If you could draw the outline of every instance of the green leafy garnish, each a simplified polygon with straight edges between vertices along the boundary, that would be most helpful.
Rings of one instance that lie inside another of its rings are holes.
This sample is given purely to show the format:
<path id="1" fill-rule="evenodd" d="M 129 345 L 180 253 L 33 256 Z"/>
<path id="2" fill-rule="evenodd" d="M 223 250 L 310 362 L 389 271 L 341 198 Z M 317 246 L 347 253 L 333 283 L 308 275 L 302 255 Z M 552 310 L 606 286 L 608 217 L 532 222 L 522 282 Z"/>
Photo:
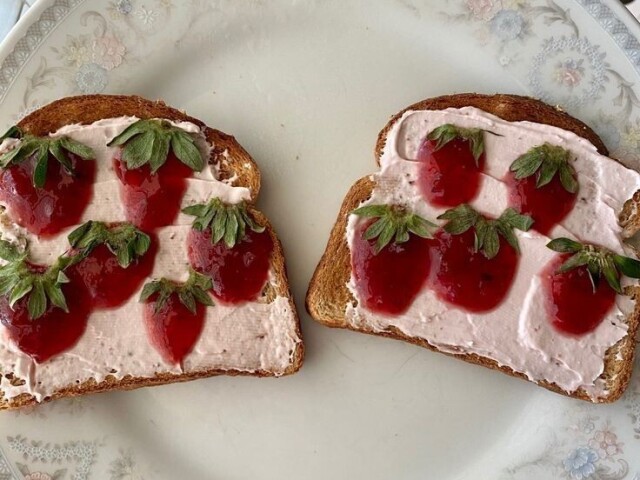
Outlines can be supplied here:
<path id="1" fill-rule="evenodd" d="M 32 157 L 36 160 L 32 180 L 35 187 L 42 188 L 46 181 L 49 158 L 53 156 L 64 168 L 70 174 L 74 174 L 73 166 L 67 153 L 71 153 L 85 160 L 96 159 L 93 150 L 89 147 L 70 138 L 65 136 L 53 138 L 49 137 L 39 137 L 29 134 L 23 134 L 18 127 L 13 127 L 1 138 L 19 138 L 20 142 L 16 147 L 0 156 L 0 168 L 5 169 L 18 164 Z"/>
<path id="2" fill-rule="evenodd" d="M 219 198 L 215 198 L 204 204 L 197 204 L 184 208 L 182 212 L 196 217 L 192 225 L 195 230 L 204 231 L 208 228 L 212 229 L 211 240 L 213 244 L 222 240 L 229 248 L 233 248 L 245 235 L 247 227 L 255 232 L 260 233 L 266 229 L 257 223 L 247 211 L 247 206 L 245 202 L 241 202 L 237 204 L 225 204 Z"/>
<path id="3" fill-rule="evenodd" d="M 156 294 L 154 309 L 156 313 L 162 309 L 173 294 L 177 294 L 180 302 L 192 313 L 196 314 L 197 302 L 207 306 L 214 306 L 213 300 L 208 292 L 213 286 L 211 278 L 191 270 L 188 280 L 183 284 L 178 283 L 164 278 L 158 279 L 145 284 L 141 293 L 139 301 L 144 303 L 150 301 L 150 297 Z"/>
<path id="4" fill-rule="evenodd" d="M 428 140 L 436 141 L 435 152 L 454 139 L 462 139 L 469 142 L 470 149 L 477 166 L 481 156 L 484 151 L 484 130 L 475 128 L 464 128 L 451 124 L 444 124 L 429 132 L 427 136 Z"/>
<path id="5" fill-rule="evenodd" d="M 536 187 L 540 188 L 548 184 L 558 174 L 563 188 L 570 193 L 576 193 L 578 190 L 578 184 L 576 171 L 570 162 L 571 156 L 571 152 L 561 147 L 546 143 L 542 145 L 534 147 L 519 157 L 511 164 L 510 169 L 513 172 L 516 179 L 521 179 L 536 175 Z"/>
<path id="6" fill-rule="evenodd" d="M 351 212 L 352 214 L 367 218 L 377 218 L 378 220 L 371 224 L 364 233 L 364 238 L 367 240 L 377 239 L 374 251 L 376 255 L 393 240 L 396 243 L 403 243 L 408 241 L 411 233 L 423 238 L 432 238 L 431 230 L 437 228 L 437 225 L 409 211 L 404 207 L 397 205 L 391 205 L 377 204 L 375 205 L 367 205 L 356 209 Z"/>
<path id="7" fill-rule="evenodd" d="M 520 250 L 517 238 L 513 230 L 528 231 L 534 222 L 531 217 L 520 214 L 512 208 L 507 208 L 498 219 L 488 219 L 467 204 L 463 204 L 448 210 L 437 218 L 449 221 L 443 226 L 444 230 L 454 235 L 462 234 L 471 228 L 475 228 L 474 246 L 475 252 L 480 251 L 488 259 L 492 259 L 498 254 L 500 247 L 500 236 L 502 236 L 514 250 L 520 254 Z"/>
<path id="8" fill-rule="evenodd" d="M 43 272 L 34 271 L 28 262 L 26 252 L 21 252 L 13 245 L 0 239 L 0 256 L 9 263 L 0 267 L 0 295 L 7 296 L 11 307 L 23 297 L 27 297 L 27 308 L 30 319 L 34 320 L 40 317 L 46 312 L 49 302 L 54 306 L 66 312 L 69 311 L 61 286 L 69 281 L 63 270 L 73 261 L 73 257 L 61 257 Z"/>
<path id="9" fill-rule="evenodd" d="M 189 133 L 165 120 L 153 119 L 139 120 L 128 127 L 124 131 L 109 142 L 108 146 L 123 146 L 122 159 L 128 169 L 136 169 L 148 163 L 153 175 L 166 162 L 170 148 L 179 160 L 193 170 L 199 172 L 204 168 L 205 162 L 195 143 L 194 138 Z"/>
<path id="10" fill-rule="evenodd" d="M 74 248 L 82 250 L 82 254 L 86 256 L 98 245 L 105 244 L 110 251 L 115 255 L 120 266 L 126 268 L 135 260 L 145 254 L 151 245 L 151 240 L 149 236 L 129 223 L 116 224 L 110 226 L 102 222 L 88 221 L 71 232 L 68 236 L 69 243 Z"/>
<path id="11" fill-rule="evenodd" d="M 0 142 L 1 142 L 7 138 L 12 138 L 17 139 L 22 138 L 23 134 L 22 130 L 17 126 L 15 125 L 11 127 L 0 137 Z"/>
<path id="12" fill-rule="evenodd" d="M 581 266 L 586 266 L 594 291 L 597 287 L 600 280 L 603 276 L 611 288 L 619 294 L 624 294 L 619 280 L 622 274 L 631 278 L 640 278 L 640 261 L 617 254 L 605 248 L 589 244 L 584 244 L 567 238 L 561 237 L 548 242 L 547 247 L 557 252 L 574 254 L 559 267 L 556 273 L 563 273 Z"/>

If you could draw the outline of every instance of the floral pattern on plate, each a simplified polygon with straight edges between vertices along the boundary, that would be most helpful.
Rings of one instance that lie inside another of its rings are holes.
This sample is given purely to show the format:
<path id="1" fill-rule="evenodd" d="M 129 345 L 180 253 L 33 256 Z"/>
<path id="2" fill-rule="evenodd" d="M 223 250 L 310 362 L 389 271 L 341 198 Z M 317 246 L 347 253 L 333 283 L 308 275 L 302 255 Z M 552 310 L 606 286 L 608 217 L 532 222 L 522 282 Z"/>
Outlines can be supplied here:
<path id="1" fill-rule="evenodd" d="M 608 62 L 606 49 L 593 41 L 589 31 L 581 32 L 571 14 L 580 6 L 564 7 L 554 0 L 458 0 L 449 2 L 441 12 L 444 17 L 466 29 L 481 44 L 491 48 L 500 67 L 519 77 L 523 83 L 529 87 L 531 95 L 551 104 L 558 105 L 580 118 L 591 119 L 592 126 L 603 139 L 614 157 L 634 168 L 640 168 L 640 102 L 637 85 L 633 84 L 629 75 L 614 68 Z M 579 0 L 599 22 L 615 42 L 626 45 L 633 39 L 624 26 L 607 7 L 603 7 L 591 0 Z M 538 52 L 531 58 L 523 59 L 521 52 L 524 45 Z M 638 50 L 625 49 L 630 61 L 637 63 Z M 611 113 L 611 105 L 617 110 L 616 114 Z"/>

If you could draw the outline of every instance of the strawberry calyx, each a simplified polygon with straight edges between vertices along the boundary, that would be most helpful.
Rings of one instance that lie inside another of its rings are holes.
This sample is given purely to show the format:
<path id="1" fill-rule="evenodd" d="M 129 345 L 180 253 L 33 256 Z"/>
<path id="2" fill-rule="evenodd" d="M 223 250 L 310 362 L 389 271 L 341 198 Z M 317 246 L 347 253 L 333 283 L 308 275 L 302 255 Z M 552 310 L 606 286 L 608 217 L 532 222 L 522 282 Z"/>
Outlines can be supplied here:
<path id="1" fill-rule="evenodd" d="M 8 263 L 0 267 L 0 295 L 8 296 L 9 304 L 12 308 L 17 301 L 26 296 L 28 297 L 27 306 L 30 319 L 34 320 L 42 316 L 47 309 L 49 302 L 56 307 L 68 313 L 69 311 L 66 300 L 61 288 L 63 284 L 70 282 L 63 270 L 73 262 L 75 258 L 62 256 L 51 266 L 44 268 L 37 268 L 27 261 L 27 251 L 22 252 L 14 245 L 4 240 L 0 240 L 0 257 Z"/>
<path id="2" fill-rule="evenodd" d="M 178 295 L 179 301 L 192 313 L 196 314 L 197 303 L 207 306 L 214 306 L 213 300 L 208 292 L 214 287 L 210 277 L 201 274 L 191 269 L 188 280 L 184 283 L 179 283 L 163 278 L 154 280 L 144 285 L 139 301 L 145 303 L 152 301 L 150 297 L 156 294 L 154 312 L 156 313 L 161 310 L 171 296 L 175 294 Z"/>
<path id="3" fill-rule="evenodd" d="M 480 158 L 484 151 L 484 130 L 476 128 L 464 128 L 451 124 L 444 124 L 434 129 L 427 134 L 427 139 L 436 142 L 435 151 L 440 149 L 450 142 L 456 139 L 462 139 L 467 141 L 477 166 Z"/>
<path id="4" fill-rule="evenodd" d="M 211 238 L 212 245 L 224 240 L 227 247 L 232 248 L 244 238 L 247 228 L 258 233 L 262 233 L 266 228 L 258 224 L 249 213 L 247 209 L 247 205 L 244 201 L 237 204 L 227 204 L 218 198 L 213 198 L 208 203 L 192 205 L 183 209 L 182 212 L 196 217 L 192 224 L 192 228 L 198 231 L 204 231 L 209 227 L 212 233 Z"/>
<path id="5" fill-rule="evenodd" d="M 573 253 L 555 272 L 560 274 L 585 265 L 595 292 L 601 278 L 604 277 L 610 287 L 619 294 L 624 293 L 620 283 L 620 279 L 622 275 L 632 278 L 640 278 L 640 261 L 616 253 L 603 247 L 590 244 L 584 244 L 564 237 L 560 237 L 548 242 L 547 247 L 559 253 Z"/>
<path id="6" fill-rule="evenodd" d="M 498 219 L 492 219 L 485 217 L 468 204 L 462 204 L 445 212 L 436 218 L 449 221 L 442 228 L 447 232 L 454 235 L 461 234 L 474 227 L 474 251 L 479 251 L 488 259 L 492 259 L 498 254 L 500 247 L 500 237 L 501 235 L 516 252 L 520 253 L 519 243 L 513 229 L 524 231 L 530 230 L 534 220 L 528 216 L 520 214 L 512 208 L 507 208 Z"/>
<path id="7" fill-rule="evenodd" d="M 48 165 L 50 154 L 71 175 L 75 174 L 68 152 L 86 160 L 94 159 L 95 155 L 91 148 L 66 136 L 56 137 L 38 137 L 21 131 L 18 127 L 14 126 L 9 129 L 0 139 L 15 138 L 21 141 L 12 149 L 0 156 L 0 168 L 5 169 L 18 164 L 32 157 L 35 159 L 35 167 L 33 173 L 32 180 L 34 187 L 42 188 L 46 182 Z"/>
<path id="8" fill-rule="evenodd" d="M 571 152 L 561 147 L 545 143 L 545 144 L 534 147 L 516 159 L 510 166 L 510 170 L 518 180 L 536 175 L 536 188 L 540 188 L 551 182 L 553 178 L 557 175 L 563 188 L 570 193 L 576 193 L 578 189 L 577 173 L 570 162 L 571 156 Z"/>
<path id="9" fill-rule="evenodd" d="M 88 221 L 71 232 L 68 236 L 68 240 L 72 248 L 81 250 L 81 255 L 86 256 L 96 247 L 103 244 L 115 255 L 120 266 L 126 268 L 134 261 L 144 255 L 148 250 L 151 244 L 150 237 L 130 223 L 122 223 L 110 225 L 102 222 Z"/>
<path id="10" fill-rule="evenodd" d="M 164 165 L 167 160 L 170 148 L 179 160 L 194 171 L 199 172 L 204 168 L 205 162 L 195 143 L 193 136 L 184 130 L 165 120 L 155 119 L 137 120 L 109 142 L 107 146 L 123 146 L 122 159 L 127 169 L 136 169 L 148 164 L 153 175 Z"/>
<path id="11" fill-rule="evenodd" d="M 410 233 L 423 238 L 432 238 L 432 234 L 431 230 L 437 228 L 437 225 L 413 213 L 403 206 L 397 205 L 375 204 L 359 207 L 350 213 L 366 218 L 378 218 L 365 231 L 362 237 L 366 240 L 371 240 L 377 238 L 373 253 L 377 254 L 392 241 L 397 244 L 407 242 L 410 238 Z"/>

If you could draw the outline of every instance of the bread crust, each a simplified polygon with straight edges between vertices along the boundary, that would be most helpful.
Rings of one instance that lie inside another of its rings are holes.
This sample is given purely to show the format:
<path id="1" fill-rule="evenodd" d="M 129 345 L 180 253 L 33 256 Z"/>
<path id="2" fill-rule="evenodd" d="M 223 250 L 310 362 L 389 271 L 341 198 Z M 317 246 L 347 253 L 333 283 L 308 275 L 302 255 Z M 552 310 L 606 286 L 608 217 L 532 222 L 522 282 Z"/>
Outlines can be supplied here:
<path id="1" fill-rule="evenodd" d="M 32 113 L 19 122 L 18 126 L 25 132 L 40 136 L 52 133 L 69 124 L 89 124 L 101 119 L 125 116 L 135 116 L 142 119 L 155 118 L 191 122 L 203 128 L 207 141 L 214 145 L 209 162 L 216 165 L 220 178 L 233 178 L 233 185 L 247 187 L 251 192 L 251 203 L 255 203 L 260 189 L 260 173 L 255 162 L 233 137 L 222 132 L 208 127 L 201 121 L 165 104 L 161 101 L 151 101 L 137 96 L 89 95 L 65 98 L 54 102 Z M 203 369 L 198 371 L 179 374 L 164 372 L 155 374 L 151 377 L 136 377 L 128 375 L 121 379 L 109 376 L 101 382 L 91 379 L 77 385 L 70 385 L 55 392 L 40 403 L 62 398 L 115 390 L 129 390 L 220 375 L 269 377 L 276 375 L 272 372 L 263 370 L 252 371 L 213 369 Z M 274 250 L 270 260 L 275 279 L 265 287 L 266 302 L 271 302 L 277 296 L 286 297 L 295 319 L 295 332 L 302 339 L 299 317 L 290 290 L 282 245 L 266 216 L 250 205 L 249 210 L 259 224 L 263 225 L 273 240 Z M 0 398 L 0 410 L 21 408 L 39 403 L 34 396 L 25 393 L 9 400 Z M 292 375 L 301 368 L 304 357 L 304 346 L 301 340 L 293 351 L 291 363 L 282 375 Z"/>
<path id="2" fill-rule="evenodd" d="M 492 359 L 475 354 L 456 354 L 440 351 L 423 339 L 409 336 L 392 327 L 381 333 L 365 326 L 358 328 L 348 323 L 345 315 L 347 303 L 357 302 L 347 287 L 351 274 L 350 253 L 345 234 L 349 213 L 368 198 L 376 184 L 371 176 L 360 179 L 351 187 L 344 200 L 332 230 L 324 253 L 312 277 L 305 301 L 307 311 L 315 320 L 330 327 L 339 328 L 401 340 L 479 365 L 506 373 L 512 376 L 528 380 L 524 374 L 500 365 Z M 458 94 L 424 100 L 408 107 L 392 117 L 380 133 L 375 146 L 375 154 L 378 164 L 390 129 L 406 110 L 436 110 L 474 106 L 508 121 L 528 121 L 547 124 L 571 131 L 593 143 L 601 154 L 607 155 L 608 151 L 600 139 L 588 126 L 565 113 L 540 101 L 526 97 L 511 95 Z M 640 324 L 640 302 L 636 301 L 634 311 L 627 320 L 628 334 L 616 344 L 607 350 L 603 375 L 608 393 L 593 400 L 583 388 L 569 394 L 554 383 L 543 381 L 534 383 L 554 392 L 595 403 L 609 403 L 618 400 L 628 386 L 632 370 L 637 332 Z M 620 216 L 628 219 L 628 223 L 640 226 L 640 219 L 632 202 L 627 202 Z M 640 294 L 640 287 L 635 287 L 630 291 L 635 301 Z"/>

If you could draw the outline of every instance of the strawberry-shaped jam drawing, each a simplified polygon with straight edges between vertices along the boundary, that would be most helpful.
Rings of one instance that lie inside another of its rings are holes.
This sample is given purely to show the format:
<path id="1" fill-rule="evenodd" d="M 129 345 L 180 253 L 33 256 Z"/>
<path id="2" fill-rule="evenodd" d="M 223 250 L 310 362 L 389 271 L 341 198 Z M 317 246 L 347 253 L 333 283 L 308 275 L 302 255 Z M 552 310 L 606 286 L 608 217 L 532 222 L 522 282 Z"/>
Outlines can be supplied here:
<path id="1" fill-rule="evenodd" d="M 127 220 L 143 230 L 147 231 L 172 224 L 180 210 L 180 202 L 187 188 L 186 179 L 203 170 L 205 162 L 191 134 L 164 120 L 151 119 L 136 121 L 110 142 L 109 146 L 123 146 L 114 159 L 114 169 L 122 184 L 121 195 L 125 208 Z"/>
<path id="2" fill-rule="evenodd" d="M 419 171 L 419 187 L 424 198 L 431 204 L 435 206 L 452 207 L 460 204 L 469 202 L 475 198 L 479 191 L 485 159 L 484 150 L 484 131 L 480 129 L 473 129 L 461 128 L 451 124 L 446 124 L 432 130 L 420 145 L 417 158 L 421 165 Z"/>
<path id="3" fill-rule="evenodd" d="M 274 243 L 268 231 L 254 220 L 245 203 L 226 204 L 217 197 L 205 204 L 199 204 L 187 207 L 182 212 L 196 217 L 187 239 L 188 257 L 193 269 L 211 278 L 214 297 L 222 303 L 235 305 L 257 299 L 262 292 L 268 279 L 271 256 L 274 248 Z"/>
<path id="4" fill-rule="evenodd" d="M 510 205 L 524 214 L 532 217 L 535 221 L 534 229 L 543 234 L 548 234 L 552 228 L 564 219 L 573 208 L 575 204 L 579 187 L 576 172 L 571 162 L 571 153 L 562 147 L 546 144 L 534 147 L 522 155 L 511 164 L 506 180 L 509 189 Z"/>
<path id="5" fill-rule="evenodd" d="M 551 323 L 560 332 L 573 335 L 583 335 L 597 329 L 614 305 L 617 294 L 624 294 L 620 282 L 621 274 L 633 278 L 640 278 L 640 261 L 620 255 L 598 246 L 582 243 L 566 238 L 557 238 L 548 243 L 547 247 L 559 253 L 542 272 L 542 280 L 546 301 L 547 312 Z"/>
<path id="6" fill-rule="evenodd" d="M 392 315 L 401 314 L 408 309 L 426 282 L 430 267 L 429 250 L 431 231 L 438 226 L 398 205 L 366 205 L 355 210 L 351 213 L 367 219 L 359 224 L 356 230 L 351 248 L 351 266 L 356 289 L 364 307 L 372 311 Z"/>
<path id="7" fill-rule="evenodd" d="M 519 214 L 511 208 L 506 209 L 497 220 L 485 217 L 468 205 L 464 204 L 447 211 L 437 218 L 447 220 L 442 230 L 436 233 L 431 251 L 432 272 L 430 276 L 430 286 L 442 300 L 471 312 L 484 312 L 492 310 L 503 301 L 511 287 L 518 265 L 519 244 L 513 229 L 526 231 L 531 227 L 532 221 L 530 217 Z"/>
<path id="8" fill-rule="evenodd" d="M 73 347 L 84 333 L 92 308 L 91 301 L 83 285 L 72 283 L 63 271 L 74 258 L 60 257 L 55 264 L 49 267 L 32 264 L 27 259 L 27 254 L 18 252 L 16 248 L 6 242 L 0 241 L 0 257 L 9 262 L 0 268 L 0 321 L 6 329 L 9 337 L 18 348 L 37 362 L 41 363 Z"/>
<path id="9" fill-rule="evenodd" d="M 14 126 L 3 138 L 11 137 L 19 140 L 12 149 L 0 156 L 0 202 L 6 205 L 10 218 L 30 232 L 42 237 L 52 236 L 69 226 L 77 224 L 93 195 L 93 185 L 96 174 L 95 156 L 90 148 L 65 136 L 59 137 L 37 137 L 30 134 L 24 134 Z"/>
<path id="10" fill-rule="evenodd" d="M 152 272 L 157 248 L 157 241 L 152 242 L 152 238 L 129 223 L 108 225 L 101 222 L 89 221 L 74 230 L 68 237 L 72 250 L 82 258 L 74 263 L 66 270 L 67 276 L 76 284 L 83 284 L 87 290 L 95 309 L 119 307 L 138 291 L 144 281 Z"/>
<path id="11" fill-rule="evenodd" d="M 140 301 L 144 303 L 144 320 L 147 332 L 151 343 L 167 363 L 175 365 L 182 365 L 183 360 L 192 350 L 202 331 L 206 314 L 206 307 L 214 304 L 208 292 L 211 288 L 211 279 L 192 271 L 186 283 L 181 284 L 165 279 L 155 280 L 145 285 L 140 296 Z"/>

